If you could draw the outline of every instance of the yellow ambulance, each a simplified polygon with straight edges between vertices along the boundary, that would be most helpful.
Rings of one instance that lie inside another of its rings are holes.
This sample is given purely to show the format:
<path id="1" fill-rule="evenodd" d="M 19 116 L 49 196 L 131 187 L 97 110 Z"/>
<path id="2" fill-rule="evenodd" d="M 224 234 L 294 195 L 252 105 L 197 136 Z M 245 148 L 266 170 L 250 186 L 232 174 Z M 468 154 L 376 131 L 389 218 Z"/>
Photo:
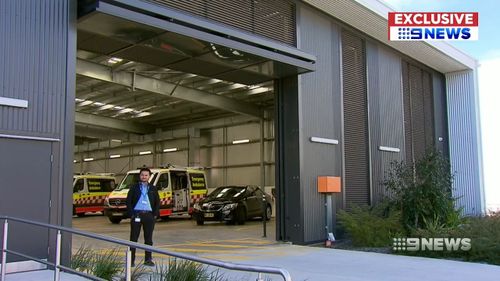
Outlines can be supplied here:
<path id="1" fill-rule="evenodd" d="M 160 197 L 161 206 L 160 207 L 160 218 L 165 219 L 171 215 L 192 214 L 193 210 L 193 205 L 206 197 L 208 192 L 205 172 L 199 168 L 169 166 L 162 168 L 151 168 L 152 174 L 150 178 L 150 182 L 157 187 Z M 119 185 L 105 200 L 104 214 L 109 218 L 110 222 L 117 224 L 123 219 L 127 218 L 126 203 L 126 197 L 130 187 L 139 181 L 139 169 L 128 172 Z"/>
<path id="2" fill-rule="evenodd" d="M 104 208 L 104 203 L 105 199 L 115 188 L 115 177 L 110 174 L 85 174 L 83 175 L 75 175 L 73 178 L 73 215 L 83 216 L 88 212 L 102 212 Z"/>

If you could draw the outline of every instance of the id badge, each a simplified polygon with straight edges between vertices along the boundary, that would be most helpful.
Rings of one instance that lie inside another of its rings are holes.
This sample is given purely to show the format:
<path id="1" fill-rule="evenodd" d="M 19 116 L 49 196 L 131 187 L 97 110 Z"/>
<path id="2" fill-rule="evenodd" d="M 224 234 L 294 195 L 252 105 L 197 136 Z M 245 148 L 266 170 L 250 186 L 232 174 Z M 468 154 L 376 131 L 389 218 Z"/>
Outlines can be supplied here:
<path id="1" fill-rule="evenodd" d="M 141 218 L 139 217 L 135 217 L 134 220 L 136 223 L 140 223 L 141 222 Z"/>

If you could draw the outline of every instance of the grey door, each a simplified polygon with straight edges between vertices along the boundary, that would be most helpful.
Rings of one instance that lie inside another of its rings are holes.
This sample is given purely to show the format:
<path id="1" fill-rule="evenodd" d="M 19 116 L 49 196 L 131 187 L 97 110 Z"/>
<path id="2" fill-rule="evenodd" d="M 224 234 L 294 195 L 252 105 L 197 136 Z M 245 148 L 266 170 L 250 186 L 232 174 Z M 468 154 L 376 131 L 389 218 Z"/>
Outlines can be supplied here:
<path id="1" fill-rule="evenodd" d="M 52 142 L 0 138 L 0 214 L 49 223 L 49 204 L 51 180 L 51 160 Z M 8 248 L 26 254 L 39 258 L 47 258 L 48 238 L 48 229 L 32 226 L 11 221 L 9 228 Z M 7 262 L 20 261 L 24 259 L 13 255 L 7 255 Z M 0 232 L 3 236 L 3 227 L 0 227 Z"/>

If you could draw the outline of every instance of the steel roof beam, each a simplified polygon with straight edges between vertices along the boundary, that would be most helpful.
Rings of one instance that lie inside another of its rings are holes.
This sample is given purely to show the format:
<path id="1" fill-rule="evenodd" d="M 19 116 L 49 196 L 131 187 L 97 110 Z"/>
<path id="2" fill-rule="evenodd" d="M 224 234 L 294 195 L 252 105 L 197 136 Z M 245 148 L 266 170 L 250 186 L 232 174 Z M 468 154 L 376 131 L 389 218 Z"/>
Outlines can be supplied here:
<path id="1" fill-rule="evenodd" d="M 80 124 L 96 126 L 105 127 L 123 131 L 134 133 L 143 134 L 147 134 L 155 132 L 155 128 L 152 126 L 146 124 L 130 121 L 119 120 L 119 119 L 100 116 L 96 116 L 98 115 L 76 112 L 75 115 L 75 123 Z"/>
<path id="2" fill-rule="evenodd" d="M 236 113 L 252 116 L 259 118 L 263 118 L 263 110 L 254 105 L 198 90 L 189 88 L 160 80 L 129 72 L 121 71 L 114 71 L 109 67 L 79 59 L 77 59 L 77 74 L 112 83 L 155 93 L 212 107 L 217 108 Z"/>

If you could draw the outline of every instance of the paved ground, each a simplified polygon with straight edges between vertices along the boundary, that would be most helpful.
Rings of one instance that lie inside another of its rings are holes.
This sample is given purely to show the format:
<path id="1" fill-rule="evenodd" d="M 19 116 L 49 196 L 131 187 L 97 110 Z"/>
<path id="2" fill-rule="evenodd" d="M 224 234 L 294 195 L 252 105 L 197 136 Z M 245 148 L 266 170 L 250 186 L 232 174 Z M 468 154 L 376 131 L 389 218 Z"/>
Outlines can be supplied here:
<path id="1" fill-rule="evenodd" d="M 262 223 L 258 221 L 250 221 L 244 226 L 209 223 L 203 226 L 197 226 L 195 222 L 186 218 L 157 223 L 155 231 L 155 242 L 157 247 L 219 260 L 245 264 L 280 267 L 290 271 L 294 281 L 312 280 L 323 281 L 346 280 L 350 281 L 373 280 L 403 281 L 407 280 L 430 281 L 451 280 L 455 281 L 464 280 L 487 280 L 496 281 L 500 280 L 500 266 L 403 256 L 290 245 L 274 241 L 275 226 L 273 219 L 268 225 L 268 238 L 262 238 Z M 74 218 L 73 223 L 75 228 L 108 235 L 124 239 L 128 238 L 129 224 L 125 222 L 119 225 L 113 225 L 101 216 L 91 216 L 82 218 Z M 257 275 L 223 270 L 224 274 L 232 280 L 256 280 Z M 74 249 L 78 248 L 85 240 L 75 238 Z M 167 262 L 158 256 L 154 258 L 158 265 Z M 265 276 L 265 280 L 283 280 L 276 276 Z M 108 248 L 110 246 L 99 243 L 93 243 L 94 247 Z"/>
<path id="2" fill-rule="evenodd" d="M 444 260 L 332 249 L 291 245 L 274 242 L 274 222 L 268 225 L 268 238 L 262 238 L 262 227 L 259 221 L 248 222 L 245 226 L 228 225 L 213 223 L 197 227 L 195 222 L 188 219 L 176 219 L 166 222 L 157 223 L 155 235 L 156 246 L 167 249 L 219 260 L 245 264 L 280 267 L 289 271 L 294 281 L 312 280 L 317 281 L 326 281 L 345 280 L 350 281 L 373 280 L 396 281 L 417 280 L 433 281 L 450 280 L 457 281 L 480 280 L 500 281 L 500 266 Z M 101 215 L 74 219 L 74 227 L 80 229 L 112 236 L 127 239 L 129 227 L 127 223 L 112 225 Z M 51 272 L 44 271 L 9 275 L 6 281 L 43 280 L 51 280 Z M 256 280 L 258 274 L 221 270 L 229 280 Z M 110 244 L 92 242 L 79 238 L 74 238 L 74 251 L 84 242 L 96 248 L 112 248 Z M 283 280 L 277 276 L 264 276 L 264 280 Z M 155 260 L 158 265 L 167 261 L 156 255 Z M 83 280 L 66 275 L 63 281 Z"/>
<path id="3" fill-rule="evenodd" d="M 49 270 L 39 270 L 37 271 L 26 272 L 11 274 L 7 274 L 6 281 L 52 281 L 54 276 L 54 272 Z M 62 273 L 60 277 L 62 281 L 84 281 L 89 280 L 80 276 L 72 275 L 66 273 Z"/>

